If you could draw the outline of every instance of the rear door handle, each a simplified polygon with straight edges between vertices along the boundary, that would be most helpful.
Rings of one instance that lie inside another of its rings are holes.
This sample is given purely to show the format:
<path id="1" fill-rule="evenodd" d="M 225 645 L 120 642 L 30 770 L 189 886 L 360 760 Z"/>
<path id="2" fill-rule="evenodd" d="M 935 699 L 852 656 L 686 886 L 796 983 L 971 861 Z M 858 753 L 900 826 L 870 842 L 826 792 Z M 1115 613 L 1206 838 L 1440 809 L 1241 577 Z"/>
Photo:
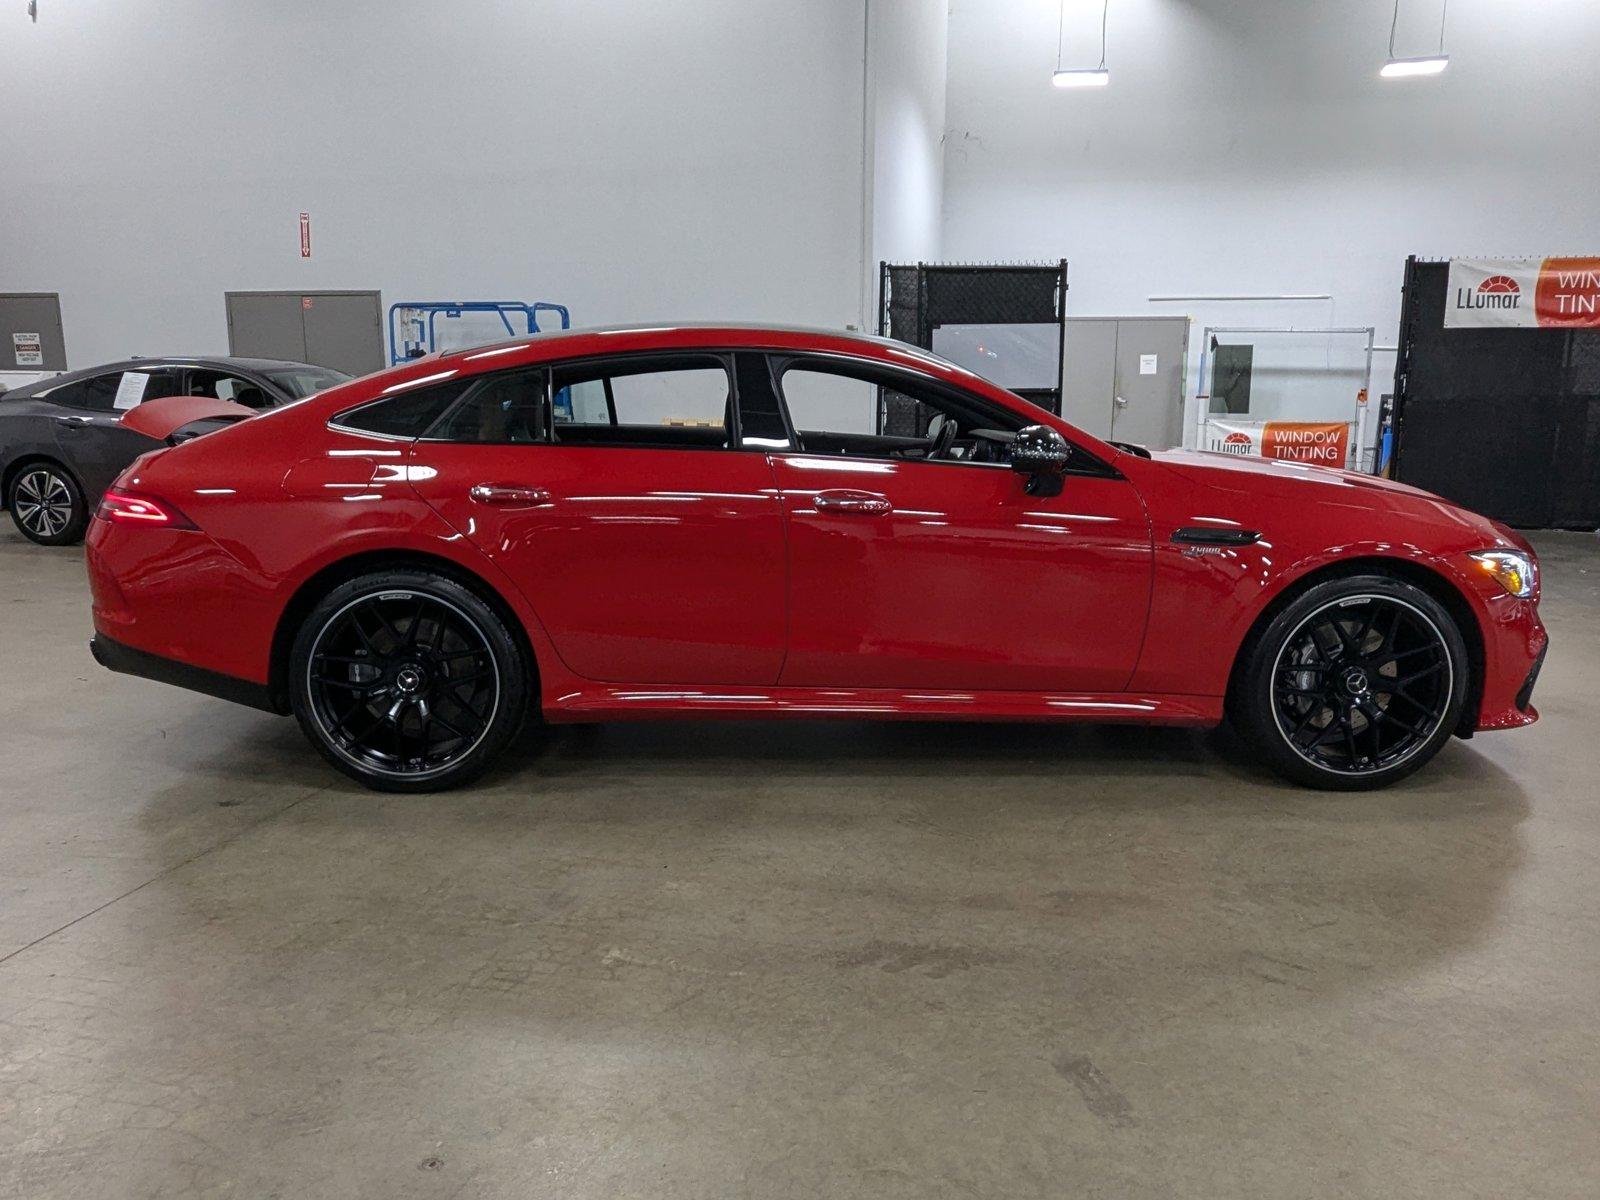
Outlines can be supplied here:
<path id="1" fill-rule="evenodd" d="M 89 417 L 74 415 L 56 417 L 57 424 L 68 428 L 79 429 L 93 426 L 93 420 Z"/>
<path id="2" fill-rule="evenodd" d="M 478 503 L 508 507 L 535 507 L 551 504 L 551 496 L 547 489 L 535 486 L 479 483 L 469 490 L 470 499 Z"/>
<path id="3" fill-rule="evenodd" d="M 879 494 L 849 489 L 835 489 L 818 492 L 814 498 L 814 506 L 817 511 L 853 515 L 882 515 L 892 512 L 892 505 L 888 498 Z"/>

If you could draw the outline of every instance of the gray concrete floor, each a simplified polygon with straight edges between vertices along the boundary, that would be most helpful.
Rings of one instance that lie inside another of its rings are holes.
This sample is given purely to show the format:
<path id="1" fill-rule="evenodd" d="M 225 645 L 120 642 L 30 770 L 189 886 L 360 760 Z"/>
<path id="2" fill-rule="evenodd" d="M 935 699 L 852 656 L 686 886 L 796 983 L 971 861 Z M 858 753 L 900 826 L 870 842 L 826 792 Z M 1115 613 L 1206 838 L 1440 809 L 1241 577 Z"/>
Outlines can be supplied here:
<path id="1" fill-rule="evenodd" d="M 92 662 L 81 555 L 28 546 L 6 526 L 0 555 L 0 1195 L 26 1197 L 912 1197 L 1591 1197 L 1600 1192 L 1600 619 L 1600 544 L 1592 535 L 1541 536 L 1554 650 L 1540 688 L 1541 725 L 1451 745 L 1428 771 L 1386 794 L 1340 797 L 1297 791 L 1261 774 L 1221 735 L 1110 729 L 714 724 L 569 730 L 530 746 L 476 790 L 434 798 L 385 798 L 356 789 L 316 759 L 292 723 L 100 670 Z"/>

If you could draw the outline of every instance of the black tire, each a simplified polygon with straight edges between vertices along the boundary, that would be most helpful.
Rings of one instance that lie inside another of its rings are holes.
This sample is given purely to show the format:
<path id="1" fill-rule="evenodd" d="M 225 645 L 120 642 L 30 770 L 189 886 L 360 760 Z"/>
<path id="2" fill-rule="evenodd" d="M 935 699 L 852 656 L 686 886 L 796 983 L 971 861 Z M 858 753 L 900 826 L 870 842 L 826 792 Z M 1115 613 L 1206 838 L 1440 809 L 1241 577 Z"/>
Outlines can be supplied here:
<path id="1" fill-rule="evenodd" d="M 1325 790 L 1354 791 L 1384 787 L 1406 777 L 1429 761 L 1456 730 L 1469 692 L 1470 662 L 1464 638 L 1450 613 L 1426 591 L 1393 576 L 1370 574 L 1336 578 L 1311 586 L 1285 606 L 1244 646 L 1229 695 L 1229 716 L 1245 740 L 1268 766 L 1290 781 Z"/>
<path id="2" fill-rule="evenodd" d="M 456 580 L 429 571 L 405 569 L 365 575 L 336 587 L 311 610 L 297 632 L 291 652 L 289 690 L 293 711 L 307 737 L 325 758 L 352 778 L 375 790 L 410 793 L 441 791 L 464 784 L 479 776 L 498 758 L 525 723 L 533 690 L 533 671 L 516 639 L 493 608 Z"/>
<path id="3" fill-rule="evenodd" d="M 90 514 L 81 488 L 69 472 L 57 463 L 42 460 L 29 463 L 17 470 L 8 487 L 6 503 L 16 527 L 28 539 L 40 545 L 61 546 L 76 544 L 83 539 Z"/>

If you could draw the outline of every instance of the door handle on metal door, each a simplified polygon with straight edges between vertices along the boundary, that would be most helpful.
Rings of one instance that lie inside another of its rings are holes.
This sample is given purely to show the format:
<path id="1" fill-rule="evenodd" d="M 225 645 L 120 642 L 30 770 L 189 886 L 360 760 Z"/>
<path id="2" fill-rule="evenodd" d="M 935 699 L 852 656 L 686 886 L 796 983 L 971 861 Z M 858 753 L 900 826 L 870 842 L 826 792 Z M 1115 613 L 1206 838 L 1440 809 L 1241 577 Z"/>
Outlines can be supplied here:
<path id="1" fill-rule="evenodd" d="M 469 495 L 473 501 L 484 504 L 511 507 L 535 507 L 551 504 L 550 492 L 542 487 L 519 485 L 505 485 L 481 483 L 470 488 Z"/>
<path id="2" fill-rule="evenodd" d="M 883 515 L 892 511 L 892 505 L 888 498 L 878 494 L 856 490 L 838 489 L 818 492 L 814 498 L 814 506 L 817 511 L 856 515 Z"/>
<path id="3" fill-rule="evenodd" d="M 56 423 L 68 428 L 79 429 L 92 426 L 93 422 L 89 417 L 74 415 L 56 417 Z"/>
<path id="4" fill-rule="evenodd" d="M 1119 407 L 1127 407 L 1128 401 L 1123 397 L 1119 395 L 1114 397 L 1115 404 Z"/>

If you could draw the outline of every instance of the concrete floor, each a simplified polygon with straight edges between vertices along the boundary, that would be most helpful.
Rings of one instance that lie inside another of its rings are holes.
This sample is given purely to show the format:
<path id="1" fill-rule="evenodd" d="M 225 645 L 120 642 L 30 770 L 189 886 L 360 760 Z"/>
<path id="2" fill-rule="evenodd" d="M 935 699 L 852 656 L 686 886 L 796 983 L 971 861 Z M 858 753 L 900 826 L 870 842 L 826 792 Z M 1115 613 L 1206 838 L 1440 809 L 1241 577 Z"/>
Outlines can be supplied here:
<path id="1" fill-rule="evenodd" d="M 1429 770 L 1386 794 L 1340 797 L 1297 791 L 1261 774 L 1221 734 L 1012 727 L 702 724 L 560 731 L 466 793 L 406 800 L 362 792 L 323 765 L 290 722 L 100 670 L 92 661 L 81 556 L 27 545 L 6 524 L 0 552 L 0 1196 L 85 1197 L 887 1197 L 1591 1197 L 1600 1192 L 1600 544 L 1592 535 L 1541 536 L 1554 650 L 1540 688 L 1541 725 L 1451 745 Z"/>

